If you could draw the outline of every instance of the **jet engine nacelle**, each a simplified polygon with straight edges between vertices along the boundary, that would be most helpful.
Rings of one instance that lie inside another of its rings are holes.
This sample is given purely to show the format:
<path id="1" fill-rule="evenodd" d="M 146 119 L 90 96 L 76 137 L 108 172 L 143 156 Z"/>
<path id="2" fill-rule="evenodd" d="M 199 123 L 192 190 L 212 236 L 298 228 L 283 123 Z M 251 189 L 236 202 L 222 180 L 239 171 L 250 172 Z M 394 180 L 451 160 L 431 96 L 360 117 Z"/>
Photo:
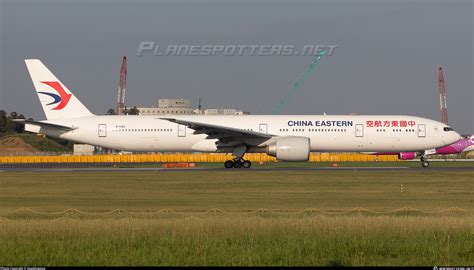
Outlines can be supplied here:
<path id="1" fill-rule="evenodd" d="M 417 154 L 414 152 L 400 152 L 398 156 L 399 156 L 399 159 L 404 160 L 412 160 L 416 158 Z"/>
<path id="2" fill-rule="evenodd" d="M 277 137 L 273 142 L 268 145 L 267 154 L 275 157 L 279 160 L 284 161 L 308 161 L 310 153 L 310 139 L 306 137 L 291 136 L 287 137 Z"/>

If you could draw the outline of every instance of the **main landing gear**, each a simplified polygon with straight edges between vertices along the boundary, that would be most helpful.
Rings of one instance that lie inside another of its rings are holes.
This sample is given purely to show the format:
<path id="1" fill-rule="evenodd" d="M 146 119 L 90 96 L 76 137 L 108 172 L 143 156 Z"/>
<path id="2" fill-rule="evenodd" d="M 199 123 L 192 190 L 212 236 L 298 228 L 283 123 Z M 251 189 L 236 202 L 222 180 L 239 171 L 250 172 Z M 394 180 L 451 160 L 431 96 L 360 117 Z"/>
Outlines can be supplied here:
<path id="1" fill-rule="evenodd" d="M 420 160 L 421 160 L 421 163 L 422 167 L 426 168 L 429 167 L 429 163 L 430 164 L 427 160 L 425 156 L 422 156 Z"/>
<path id="2" fill-rule="evenodd" d="M 224 163 L 224 167 L 228 169 L 231 168 L 249 168 L 251 167 L 251 163 L 249 160 L 245 160 L 242 158 L 237 158 L 232 160 L 228 160 Z"/>
<path id="3" fill-rule="evenodd" d="M 232 155 L 236 157 L 236 158 L 232 160 L 228 160 L 224 163 L 224 167 L 228 169 L 233 168 L 250 168 L 252 163 L 248 160 L 244 160 L 243 157 L 246 152 L 247 148 L 245 145 L 242 144 L 235 147 L 233 152 Z"/>

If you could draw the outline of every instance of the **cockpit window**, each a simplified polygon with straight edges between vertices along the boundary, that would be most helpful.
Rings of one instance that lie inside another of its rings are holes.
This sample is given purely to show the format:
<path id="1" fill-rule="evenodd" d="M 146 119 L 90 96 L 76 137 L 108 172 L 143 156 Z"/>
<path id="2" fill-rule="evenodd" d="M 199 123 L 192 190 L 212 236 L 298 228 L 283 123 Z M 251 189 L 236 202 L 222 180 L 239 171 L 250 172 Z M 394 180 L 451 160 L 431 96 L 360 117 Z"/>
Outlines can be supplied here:
<path id="1" fill-rule="evenodd" d="M 444 127 L 443 130 L 446 131 L 453 131 L 453 128 L 449 127 Z"/>

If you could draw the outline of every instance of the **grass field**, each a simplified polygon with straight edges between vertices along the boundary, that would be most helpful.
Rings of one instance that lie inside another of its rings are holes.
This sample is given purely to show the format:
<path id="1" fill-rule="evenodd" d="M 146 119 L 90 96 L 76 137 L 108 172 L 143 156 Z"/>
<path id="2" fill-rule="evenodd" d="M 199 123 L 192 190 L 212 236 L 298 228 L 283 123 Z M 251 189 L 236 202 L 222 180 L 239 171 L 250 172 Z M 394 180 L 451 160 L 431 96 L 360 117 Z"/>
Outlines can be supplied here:
<path id="1" fill-rule="evenodd" d="M 474 265 L 474 250 L 473 227 L 474 193 L 473 172 L 433 171 L 384 171 L 254 171 L 237 171 L 200 172 L 76 173 L 0 173 L 0 216 L 7 219 L 0 219 L 0 265 Z M 406 206 L 425 211 L 438 211 L 451 207 L 458 207 L 465 210 L 430 213 L 409 211 L 381 214 L 354 212 L 346 214 L 311 212 L 296 213 L 302 209 L 317 208 L 326 211 L 346 211 L 356 207 L 377 211 L 387 211 L 401 208 Z M 165 213 L 151 213 L 167 207 L 179 212 Z M 23 207 L 42 212 L 38 214 L 26 211 L 12 212 Z M 55 213 L 70 208 L 78 209 L 87 213 L 73 212 Z M 202 212 L 213 208 L 218 208 L 229 213 Z M 101 214 L 116 208 L 135 213 L 119 212 Z M 277 212 L 250 212 L 262 208 Z"/>

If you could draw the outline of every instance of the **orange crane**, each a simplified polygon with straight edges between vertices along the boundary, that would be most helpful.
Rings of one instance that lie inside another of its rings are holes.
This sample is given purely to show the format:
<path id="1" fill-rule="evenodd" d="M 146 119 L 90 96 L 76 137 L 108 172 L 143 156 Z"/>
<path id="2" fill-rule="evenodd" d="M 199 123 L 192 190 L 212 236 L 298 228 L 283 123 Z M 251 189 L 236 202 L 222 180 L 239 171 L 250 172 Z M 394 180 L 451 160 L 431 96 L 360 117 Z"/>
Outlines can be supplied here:
<path id="1" fill-rule="evenodd" d="M 127 68 L 127 60 L 126 56 L 123 56 L 123 58 L 120 71 L 120 77 L 118 93 L 116 112 L 117 115 L 123 115 L 125 111 L 125 90 L 126 86 Z"/>

